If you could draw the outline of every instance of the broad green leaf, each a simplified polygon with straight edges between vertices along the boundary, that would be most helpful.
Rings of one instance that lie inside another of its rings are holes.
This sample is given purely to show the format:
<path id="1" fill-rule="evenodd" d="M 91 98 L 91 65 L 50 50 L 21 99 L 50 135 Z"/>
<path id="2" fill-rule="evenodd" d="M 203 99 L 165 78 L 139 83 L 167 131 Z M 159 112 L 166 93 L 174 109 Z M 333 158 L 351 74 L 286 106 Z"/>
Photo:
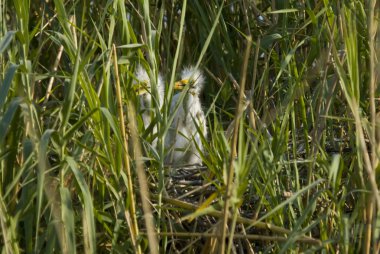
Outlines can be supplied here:
<path id="1" fill-rule="evenodd" d="M 1 147 L 9 130 L 11 123 L 15 114 L 21 103 L 23 99 L 19 97 L 15 97 L 10 103 L 4 115 L 0 119 L 0 147 Z"/>
<path id="2" fill-rule="evenodd" d="M 5 35 L 0 42 L 0 54 L 4 54 L 2 53 L 6 50 L 13 39 L 16 32 L 17 31 L 8 31 Z"/>
<path id="3" fill-rule="evenodd" d="M 4 80 L 3 81 L 0 85 L 0 111 L 3 106 L 5 102 L 7 96 L 12 83 L 13 78 L 18 67 L 18 65 L 11 64 L 6 71 Z"/>

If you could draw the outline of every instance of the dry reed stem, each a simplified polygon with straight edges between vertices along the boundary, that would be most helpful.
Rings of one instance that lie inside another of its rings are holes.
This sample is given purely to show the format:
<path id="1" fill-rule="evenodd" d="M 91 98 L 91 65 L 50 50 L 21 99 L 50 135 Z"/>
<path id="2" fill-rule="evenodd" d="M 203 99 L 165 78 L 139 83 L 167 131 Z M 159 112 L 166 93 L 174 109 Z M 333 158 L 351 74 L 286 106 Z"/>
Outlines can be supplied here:
<path id="1" fill-rule="evenodd" d="M 54 82 L 55 78 L 54 76 L 51 76 L 49 80 L 49 82 L 46 90 L 44 104 L 46 105 L 48 101 L 51 94 L 52 87 Z M 58 68 L 59 63 L 62 56 L 62 55 L 64 48 L 62 44 L 59 48 L 56 59 L 55 60 L 53 67 L 52 72 L 53 73 L 55 74 Z"/>
<path id="2" fill-rule="evenodd" d="M 376 171 L 375 170 L 378 164 L 378 154 L 375 152 L 377 148 L 376 129 L 376 113 L 375 96 L 377 85 L 376 69 L 377 67 L 376 61 L 375 40 L 377 29 L 377 23 L 375 20 L 375 14 L 376 0 L 370 0 L 369 3 L 368 30 L 369 34 L 369 46 L 370 52 L 369 56 L 370 64 L 370 85 L 369 83 L 370 91 L 370 108 L 371 124 L 370 135 L 372 153 L 371 156 L 372 168 L 372 172 L 375 178 Z M 364 253 L 370 253 L 371 245 L 372 227 L 373 213 L 375 208 L 374 206 L 375 196 L 374 198 L 375 193 L 373 191 L 372 194 L 368 201 L 368 204 L 366 210 L 366 216 L 367 218 L 365 239 L 364 248 Z M 380 207 L 377 207 L 378 210 Z"/>
<path id="3" fill-rule="evenodd" d="M 147 178 L 145 173 L 144 164 L 142 158 L 142 153 L 140 143 L 138 136 L 136 121 L 136 114 L 133 105 L 129 102 L 129 111 L 128 118 L 130 125 L 132 142 L 133 144 L 136 166 L 136 170 L 137 174 L 142 205 L 147 233 L 149 243 L 150 253 L 154 254 L 158 254 L 159 246 L 158 241 L 156 235 L 156 229 L 155 229 L 153 216 L 149 194 L 149 190 L 147 182 Z"/>
<path id="4" fill-rule="evenodd" d="M 246 225 L 250 227 L 252 224 L 256 228 L 260 229 L 269 230 L 274 233 L 284 234 L 288 235 L 292 234 L 292 231 L 272 224 L 263 222 L 259 222 L 255 220 L 242 217 L 238 216 L 236 220 L 238 223 Z M 179 208 L 191 211 L 195 211 L 199 209 L 199 206 L 194 205 L 180 200 L 163 197 L 162 200 L 164 203 L 179 207 Z M 321 241 L 312 237 L 306 236 L 303 235 L 298 241 L 304 241 L 311 242 L 315 245 L 322 245 Z M 216 218 L 222 218 L 224 214 L 223 212 L 214 210 L 216 211 L 211 211 L 206 214 Z M 152 198 L 156 200 L 158 199 L 158 195 L 152 193 Z M 233 218 L 230 215 L 228 219 Z"/>
<path id="5" fill-rule="evenodd" d="M 217 236 L 218 234 L 217 232 L 213 233 L 193 232 L 161 232 L 156 235 L 161 236 L 175 237 L 182 238 L 191 238 L 195 237 L 202 238 L 212 238 Z M 284 242 L 288 240 L 288 238 L 287 237 L 277 236 L 268 236 L 252 234 L 246 234 L 236 233 L 238 234 L 234 234 L 233 239 L 242 239 L 263 241 L 278 242 Z M 320 241 L 318 239 L 318 243 L 315 239 L 311 239 L 301 238 L 296 240 L 296 242 L 301 243 L 316 245 L 320 245 Z M 141 234 L 145 234 L 142 231 Z"/>
<path id="6" fill-rule="evenodd" d="M 120 127 L 122 137 L 124 154 L 123 152 L 123 160 L 124 166 L 126 173 L 128 183 L 127 194 L 130 199 L 130 210 L 129 210 L 131 218 L 132 227 L 129 227 L 132 243 L 134 248 L 137 253 L 141 253 L 141 248 L 137 241 L 137 237 L 139 232 L 136 215 L 136 211 L 135 204 L 136 204 L 134 196 L 132 178 L 129 159 L 128 138 L 126 134 L 126 128 L 124 122 L 124 114 L 122 104 L 120 81 L 119 77 L 117 60 L 116 49 L 115 44 L 113 44 L 113 62 L 115 74 L 116 84 L 117 107 L 118 111 Z"/>

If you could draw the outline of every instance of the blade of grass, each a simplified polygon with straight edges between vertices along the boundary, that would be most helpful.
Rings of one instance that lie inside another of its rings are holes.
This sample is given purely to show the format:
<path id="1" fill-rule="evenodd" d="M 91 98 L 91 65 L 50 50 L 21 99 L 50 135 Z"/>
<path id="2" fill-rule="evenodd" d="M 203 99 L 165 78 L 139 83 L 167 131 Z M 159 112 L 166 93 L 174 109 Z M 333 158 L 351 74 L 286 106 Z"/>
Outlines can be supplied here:
<path id="1" fill-rule="evenodd" d="M 69 156 L 66 156 L 65 159 L 69 167 L 73 173 L 81 191 L 81 195 L 83 203 L 84 213 L 83 212 L 84 220 L 84 232 L 87 232 L 83 236 L 84 240 L 86 253 L 90 253 L 92 254 L 96 253 L 96 232 L 95 227 L 94 214 L 93 210 L 94 210 L 91 193 L 85 179 L 79 169 L 77 164 L 73 158 Z"/>
<path id="2" fill-rule="evenodd" d="M 60 192 L 62 203 L 62 220 L 65 226 L 65 239 L 67 240 L 66 244 L 67 248 L 67 253 L 76 253 L 75 229 L 75 225 L 74 222 L 75 218 L 73 210 L 71 197 L 71 193 L 67 188 L 63 187 L 60 188 Z"/>
<path id="3" fill-rule="evenodd" d="M 221 235 L 219 240 L 220 244 L 220 253 L 230 253 L 231 248 L 228 248 L 226 252 L 225 247 L 225 240 L 227 232 L 228 222 L 228 218 L 230 215 L 230 200 L 232 196 L 233 189 L 234 173 L 234 162 L 237 155 L 236 149 L 238 138 L 240 120 L 242 115 L 243 101 L 245 90 L 245 85 L 247 76 L 248 62 L 250 55 L 251 48 L 252 42 L 252 38 L 248 35 L 246 43 L 246 49 L 244 57 L 244 60 L 241 71 L 242 75 L 241 76 L 239 96 L 238 104 L 236 108 L 235 118 L 235 122 L 233 138 L 231 142 L 231 154 L 229 168 L 227 174 L 227 179 L 225 196 L 224 203 L 224 216 L 222 222 L 222 228 Z M 233 211 L 233 217 L 236 214 L 236 210 Z M 231 231 L 232 236 L 234 231 Z"/>

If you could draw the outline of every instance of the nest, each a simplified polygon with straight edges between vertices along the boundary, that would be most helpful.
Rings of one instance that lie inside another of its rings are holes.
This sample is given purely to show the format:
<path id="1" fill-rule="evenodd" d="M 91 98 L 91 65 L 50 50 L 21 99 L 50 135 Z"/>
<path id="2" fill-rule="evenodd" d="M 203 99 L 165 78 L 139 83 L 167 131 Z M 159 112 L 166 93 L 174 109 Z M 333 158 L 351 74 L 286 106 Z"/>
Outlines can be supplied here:
<path id="1" fill-rule="evenodd" d="M 223 204 L 219 198 L 224 195 L 225 190 L 220 190 L 216 187 L 223 185 L 216 180 L 211 180 L 213 177 L 207 167 L 197 165 L 177 168 L 169 168 L 166 177 L 167 181 L 165 187 L 165 191 L 162 196 L 161 230 L 159 237 L 161 240 L 160 247 L 165 248 L 164 253 L 216 253 L 220 244 L 218 240 L 223 229 L 222 225 L 223 217 Z M 253 210 L 257 205 L 258 198 L 250 196 L 239 210 L 234 231 L 232 248 L 237 252 L 246 253 L 251 253 L 261 250 L 271 250 L 273 241 L 287 241 L 286 235 L 292 234 L 286 229 L 263 222 L 256 223 L 254 227 L 250 226 L 255 222 Z M 313 245 L 320 245 L 320 241 L 310 237 L 300 236 L 297 241 Z M 225 241 L 227 246 L 230 237 L 226 237 Z M 232 235 L 230 228 L 227 231 L 228 236 Z M 158 198 L 157 194 L 152 196 Z M 230 220 L 227 225 L 231 225 Z M 262 216 L 262 213 L 256 216 Z"/>

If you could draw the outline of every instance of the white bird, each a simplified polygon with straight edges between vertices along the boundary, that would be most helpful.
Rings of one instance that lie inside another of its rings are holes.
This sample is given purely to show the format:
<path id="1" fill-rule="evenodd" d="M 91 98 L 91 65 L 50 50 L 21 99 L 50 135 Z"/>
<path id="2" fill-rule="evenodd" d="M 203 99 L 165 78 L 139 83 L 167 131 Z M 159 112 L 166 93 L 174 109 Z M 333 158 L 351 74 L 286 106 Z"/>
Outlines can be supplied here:
<path id="1" fill-rule="evenodd" d="M 154 106 L 153 102 L 155 98 L 152 94 L 152 89 L 151 85 L 152 83 L 148 74 L 146 70 L 140 65 L 135 70 L 135 74 L 136 80 L 132 83 L 137 92 L 139 96 L 140 110 L 145 129 L 147 129 L 152 122 L 152 118 L 154 114 Z M 157 83 L 156 81 L 157 87 L 158 97 L 156 103 L 159 107 L 161 109 L 163 101 L 164 93 L 164 89 L 165 89 L 163 80 L 161 75 L 159 72 L 157 79 Z M 157 133 L 157 128 L 155 125 L 153 128 L 153 134 Z M 155 147 L 156 140 L 152 143 Z"/>
<path id="2" fill-rule="evenodd" d="M 200 151 L 203 152 L 203 146 L 201 140 L 201 135 L 206 138 L 207 136 L 206 118 L 202 109 L 199 96 L 203 89 L 204 85 L 205 79 L 201 71 L 194 67 L 183 68 L 181 75 L 181 80 L 175 83 L 175 88 L 182 89 L 188 85 L 188 88 L 177 94 L 173 97 L 171 105 L 171 113 L 174 113 L 179 100 L 184 95 L 183 101 L 179 105 L 165 139 L 165 148 L 169 151 L 165 159 L 165 163 L 174 166 L 187 165 L 202 164 L 202 160 L 200 155 Z M 200 131 L 198 133 L 197 126 Z"/>

